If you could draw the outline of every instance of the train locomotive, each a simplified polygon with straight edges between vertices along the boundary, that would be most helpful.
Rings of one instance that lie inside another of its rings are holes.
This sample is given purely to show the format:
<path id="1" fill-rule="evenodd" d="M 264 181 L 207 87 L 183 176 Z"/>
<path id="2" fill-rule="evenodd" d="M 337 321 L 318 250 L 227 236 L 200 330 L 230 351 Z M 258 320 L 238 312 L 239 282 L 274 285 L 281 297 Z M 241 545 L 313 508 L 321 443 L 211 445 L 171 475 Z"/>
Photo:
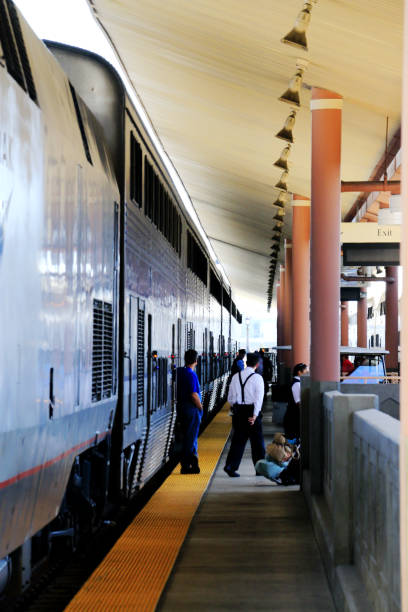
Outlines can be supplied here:
<path id="1" fill-rule="evenodd" d="M 103 518 L 108 501 L 131 499 L 169 459 L 173 448 L 176 413 L 174 368 L 181 364 L 184 350 L 195 347 L 199 354 L 197 372 L 202 386 L 204 411 L 209 415 L 224 395 L 242 318 L 227 286 L 213 264 L 164 165 L 115 70 L 105 60 L 89 52 L 53 43 L 45 44 L 35 36 L 11 0 L 0 0 L 0 277 L 2 292 L 0 303 L 0 396 L 2 417 L 0 423 L 0 594 L 11 580 L 14 590 L 25 589 L 33 570 L 46 558 L 55 541 L 65 539 L 74 547 L 83 529 L 94 529 Z"/>

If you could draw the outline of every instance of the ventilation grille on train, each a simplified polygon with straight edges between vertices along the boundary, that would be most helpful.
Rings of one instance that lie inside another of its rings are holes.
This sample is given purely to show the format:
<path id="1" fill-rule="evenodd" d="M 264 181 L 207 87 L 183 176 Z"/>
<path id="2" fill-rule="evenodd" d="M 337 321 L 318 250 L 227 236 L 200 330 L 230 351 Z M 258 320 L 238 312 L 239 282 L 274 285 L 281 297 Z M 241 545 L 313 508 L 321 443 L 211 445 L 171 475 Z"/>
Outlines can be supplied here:
<path id="1" fill-rule="evenodd" d="M 144 350 L 145 328 L 145 318 L 144 303 L 139 300 L 137 327 L 137 402 L 138 414 L 143 412 L 144 402 Z"/>
<path id="2" fill-rule="evenodd" d="M 93 305 L 93 331 L 92 374 L 92 401 L 95 402 L 111 397 L 112 393 L 113 381 L 113 313 L 111 304 L 98 300 L 94 300 Z"/>
<path id="3" fill-rule="evenodd" d="M 194 349 L 195 342 L 194 341 L 194 335 L 193 324 L 191 323 L 186 323 L 186 333 L 185 344 L 186 350 Z"/>

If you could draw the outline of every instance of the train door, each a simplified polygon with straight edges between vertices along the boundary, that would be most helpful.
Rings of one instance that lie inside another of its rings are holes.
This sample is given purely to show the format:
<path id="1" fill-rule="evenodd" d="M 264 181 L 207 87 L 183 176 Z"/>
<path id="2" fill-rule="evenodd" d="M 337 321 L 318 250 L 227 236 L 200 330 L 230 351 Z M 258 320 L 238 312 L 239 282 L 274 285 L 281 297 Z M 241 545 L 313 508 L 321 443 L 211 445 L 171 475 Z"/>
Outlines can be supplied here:
<path id="1" fill-rule="evenodd" d="M 124 414 L 124 423 L 128 424 L 133 420 L 144 414 L 144 374 L 145 370 L 144 363 L 145 327 L 145 308 L 144 301 L 130 294 L 129 299 L 129 313 L 128 318 L 129 324 L 128 349 L 126 354 L 128 365 L 128 391 L 127 414 Z"/>
<path id="2" fill-rule="evenodd" d="M 147 351 L 148 377 L 148 415 L 150 415 L 156 411 L 158 406 L 158 387 L 157 382 L 158 362 L 157 353 L 152 348 L 152 316 L 150 313 L 148 316 L 147 345 Z"/>
<path id="3" fill-rule="evenodd" d="M 182 364 L 182 322 L 180 318 L 179 318 L 177 322 L 177 350 L 176 363 L 179 368 Z"/>

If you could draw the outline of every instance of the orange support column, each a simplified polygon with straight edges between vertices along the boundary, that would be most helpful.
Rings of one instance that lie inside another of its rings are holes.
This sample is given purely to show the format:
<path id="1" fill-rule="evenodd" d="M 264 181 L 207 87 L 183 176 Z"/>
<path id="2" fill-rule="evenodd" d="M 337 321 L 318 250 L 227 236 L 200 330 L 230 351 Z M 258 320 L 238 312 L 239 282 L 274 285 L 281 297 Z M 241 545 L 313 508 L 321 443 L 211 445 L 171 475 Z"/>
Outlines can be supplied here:
<path id="1" fill-rule="evenodd" d="M 310 469 L 310 492 L 319 494 L 323 491 L 323 416 L 322 393 L 337 388 L 340 377 L 340 340 L 339 317 L 340 287 L 340 215 L 341 179 L 340 175 L 341 147 L 342 97 L 338 94 L 324 89 L 313 87 L 311 103 L 312 118 L 311 229 L 311 380 L 308 410 L 305 414 L 306 424 L 301 413 L 303 437 L 308 455 L 306 464 Z"/>
<path id="2" fill-rule="evenodd" d="M 288 345 L 292 344 L 292 283 L 292 245 L 290 240 L 285 240 L 285 307 L 284 324 L 285 344 Z M 292 368 L 292 351 L 287 349 L 283 357 L 286 367 Z"/>
<path id="3" fill-rule="evenodd" d="M 398 371 L 398 346 L 399 342 L 398 333 L 398 266 L 391 266 L 386 268 L 386 276 L 388 280 L 386 284 L 386 308 L 385 331 L 385 347 L 390 353 L 385 357 L 387 370 L 394 371 Z"/>
<path id="4" fill-rule="evenodd" d="M 403 57 L 402 84 L 403 93 L 402 98 L 402 131 L 401 135 L 402 157 L 402 204 L 403 215 L 401 237 L 401 261 L 403 276 L 403 285 L 404 289 L 401 300 L 401 368 L 400 403 L 400 459 L 399 463 L 400 475 L 400 529 L 401 591 L 401 610 L 406 611 L 408 607 L 408 479 L 408 336 L 408 295 L 407 291 L 408 283 L 408 216 L 406 212 L 408 208 L 408 173 L 404 170 L 408 168 L 408 113 L 403 109 L 408 109 L 408 0 L 404 2 L 404 18 L 403 41 L 404 48 Z"/>
<path id="5" fill-rule="evenodd" d="M 285 269 L 283 266 L 280 266 L 280 316 L 279 321 L 280 335 L 279 333 L 280 340 L 280 344 L 277 344 L 282 346 L 286 344 L 285 333 Z M 281 382 L 281 367 L 283 363 L 284 359 L 284 353 L 280 350 L 277 356 L 277 364 L 279 381 Z"/>
<path id="6" fill-rule="evenodd" d="M 358 301 L 357 312 L 357 347 L 367 347 L 367 297 L 363 297 Z"/>
<path id="7" fill-rule="evenodd" d="M 312 117 L 312 195 L 311 218 L 311 378 L 315 381 L 339 381 L 340 371 L 339 346 L 339 326 L 338 313 L 340 294 L 339 286 L 340 272 L 340 207 L 341 181 L 340 177 L 341 147 L 342 98 L 339 94 L 313 86 L 311 103 Z"/>
<path id="8" fill-rule="evenodd" d="M 349 311 L 348 302 L 341 302 L 341 346 L 349 346 Z"/>
<path id="9" fill-rule="evenodd" d="M 310 309 L 310 199 L 295 194 L 292 202 L 293 210 L 292 233 L 292 357 L 293 365 L 303 362 L 309 365 L 310 361 L 310 321 L 309 317 Z"/>
<path id="10" fill-rule="evenodd" d="M 285 330 L 285 313 L 286 309 L 285 304 L 285 299 L 286 295 L 285 290 L 285 269 L 282 265 L 280 268 L 280 306 L 281 304 L 280 313 L 280 335 L 281 345 L 285 345 L 286 341 Z"/>
<path id="11" fill-rule="evenodd" d="M 277 338 L 276 342 L 277 346 L 280 346 L 282 342 L 281 333 L 281 288 L 279 282 L 276 286 L 276 294 L 277 308 L 276 331 L 276 338 Z M 278 349 L 277 354 L 277 363 L 281 362 L 280 361 L 280 352 Z"/>

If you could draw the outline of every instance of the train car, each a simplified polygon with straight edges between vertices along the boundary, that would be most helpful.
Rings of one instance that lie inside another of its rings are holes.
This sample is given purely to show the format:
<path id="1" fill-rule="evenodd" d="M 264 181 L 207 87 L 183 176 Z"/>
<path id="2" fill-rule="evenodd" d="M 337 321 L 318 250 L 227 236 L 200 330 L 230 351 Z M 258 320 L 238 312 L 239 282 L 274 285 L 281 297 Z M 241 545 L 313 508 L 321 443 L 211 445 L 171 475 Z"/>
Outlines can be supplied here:
<path id="1" fill-rule="evenodd" d="M 3 291 L 0 303 L 1 406 L 0 441 L 2 456 L 0 475 L 0 594 L 12 575 L 15 592 L 27 585 L 33 569 L 47 557 L 56 539 L 74 546 L 83 531 L 89 532 L 101 522 L 108 501 L 133 497 L 167 460 L 172 451 L 176 417 L 174 368 L 182 363 L 183 351 L 194 346 L 199 353 L 198 373 L 202 384 L 206 412 L 212 412 L 225 390 L 238 316 L 233 309 L 230 289 L 222 283 L 159 156 L 114 69 L 95 54 L 49 43 L 52 54 L 30 29 L 10 0 L 0 0 L 0 249 L 0 280 Z"/>
<path id="2" fill-rule="evenodd" d="M 0 237 L 0 282 L 2 289 L 0 304 L 0 401 L 2 409 L 0 428 L 1 465 L 0 474 L 0 581 L 4 582 L 9 573 L 9 553 L 24 546 L 30 567 L 35 564 L 39 541 L 34 535 L 59 514 L 76 456 L 97 447 L 102 457 L 107 457 L 106 438 L 112 427 L 117 401 L 118 338 L 114 322 L 117 318 L 119 221 L 120 194 L 101 129 L 51 55 L 19 16 L 13 4 L 0 0 L 0 37 L 3 59 L 0 65 Z M 20 580 L 25 581 L 30 570 L 25 563 L 26 573 Z"/>
<path id="3" fill-rule="evenodd" d="M 122 238 L 121 261 L 121 309 L 125 312 L 121 350 L 124 357 L 120 370 L 123 374 L 123 410 L 118 412 L 117 419 L 123 418 L 123 436 L 119 441 L 121 448 L 122 478 L 130 496 L 138 490 L 168 458 L 175 421 L 173 368 L 182 364 L 182 356 L 187 348 L 195 348 L 199 354 L 197 371 L 203 390 L 203 402 L 206 413 L 211 412 L 225 393 L 229 369 L 231 337 L 231 291 L 222 282 L 211 262 L 207 251 L 190 221 L 189 216 L 122 83 L 111 65 L 95 54 L 64 45 L 46 42 L 80 94 L 105 129 L 105 135 L 115 161 L 122 206 L 121 234 Z"/>

